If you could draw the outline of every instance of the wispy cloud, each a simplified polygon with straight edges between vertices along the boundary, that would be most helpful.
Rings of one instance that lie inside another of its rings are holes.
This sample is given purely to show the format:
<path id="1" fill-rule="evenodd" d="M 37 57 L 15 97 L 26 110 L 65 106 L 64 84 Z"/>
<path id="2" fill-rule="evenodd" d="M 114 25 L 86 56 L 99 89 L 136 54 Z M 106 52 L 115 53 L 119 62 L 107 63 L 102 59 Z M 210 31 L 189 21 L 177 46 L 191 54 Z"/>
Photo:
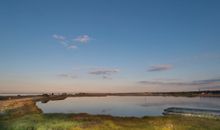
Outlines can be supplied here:
<path id="1" fill-rule="evenodd" d="M 213 79 L 199 80 L 193 81 L 193 83 L 202 84 L 209 84 L 213 83 L 220 82 L 220 79 L 218 77 L 217 79 Z"/>
<path id="2" fill-rule="evenodd" d="M 89 74 L 93 75 L 102 76 L 103 79 L 111 79 L 111 76 L 114 74 L 118 73 L 120 70 L 115 68 L 97 68 L 95 69 L 94 69 L 88 72 Z"/>
<path id="3" fill-rule="evenodd" d="M 66 48 L 69 49 L 74 49 L 78 48 L 78 45 L 76 44 L 83 43 L 87 43 L 92 39 L 87 35 L 82 35 L 78 36 L 75 38 L 66 38 L 68 37 L 61 35 L 55 34 L 51 36 L 56 40 L 62 45 Z"/>
<path id="4" fill-rule="evenodd" d="M 139 84 L 150 85 L 163 85 L 178 86 L 186 86 L 199 85 L 197 86 L 202 85 L 210 85 L 218 83 L 220 83 L 220 79 L 208 79 L 206 80 L 197 80 L 189 82 L 172 82 L 156 81 L 148 81 L 146 80 L 142 81 L 138 81 Z"/>
<path id="5" fill-rule="evenodd" d="M 57 40 L 64 41 L 67 39 L 63 36 L 61 35 L 54 34 L 53 37 L 54 38 Z"/>
<path id="6" fill-rule="evenodd" d="M 119 70 L 117 69 L 105 69 L 101 68 L 103 69 L 97 69 L 89 72 L 89 74 L 100 75 L 108 75 L 119 72 Z"/>
<path id="7" fill-rule="evenodd" d="M 77 78 L 77 76 L 72 74 L 67 74 L 63 73 L 65 74 L 59 74 L 58 77 L 65 78 L 72 78 L 73 79 Z"/>
<path id="8" fill-rule="evenodd" d="M 218 86 L 213 86 L 209 87 L 211 86 L 207 87 L 202 87 L 199 89 L 204 90 L 220 90 L 220 85 L 216 85 Z"/>
<path id="9" fill-rule="evenodd" d="M 92 39 L 87 35 L 79 35 L 81 36 L 77 36 L 74 40 L 74 41 L 82 43 L 86 43 L 90 41 Z"/>
<path id="10" fill-rule="evenodd" d="M 67 40 L 65 36 L 55 34 L 51 36 L 53 37 L 53 38 L 62 44 L 62 45 L 67 46 L 69 41 Z"/>
<path id="11" fill-rule="evenodd" d="M 70 49 L 76 49 L 78 47 L 75 45 L 68 45 L 67 48 Z"/>
<path id="12" fill-rule="evenodd" d="M 148 70 L 149 72 L 160 71 L 164 71 L 173 69 L 173 66 L 170 64 L 157 64 L 159 65 L 154 65 L 150 66 Z"/>

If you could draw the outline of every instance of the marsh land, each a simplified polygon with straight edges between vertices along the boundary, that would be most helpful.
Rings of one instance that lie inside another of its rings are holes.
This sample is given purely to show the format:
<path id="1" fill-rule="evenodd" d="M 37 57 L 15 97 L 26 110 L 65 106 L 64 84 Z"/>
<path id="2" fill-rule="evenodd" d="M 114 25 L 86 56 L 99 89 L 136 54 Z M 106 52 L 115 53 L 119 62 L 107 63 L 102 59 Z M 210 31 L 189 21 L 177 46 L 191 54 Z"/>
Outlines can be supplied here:
<path id="1" fill-rule="evenodd" d="M 123 94 L 95 94 L 82 93 L 74 95 L 63 94 L 59 95 L 53 94 L 17 96 L 2 96 L 2 100 L 0 100 L 0 129 L 3 130 L 190 130 L 188 129 L 197 130 L 220 130 L 220 118 L 187 116 L 177 115 L 162 115 L 161 111 L 151 114 L 153 109 L 167 107 L 166 104 L 173 106 L 183 104 L 201 107 L 205 107 L 209 106 L 211 108 L 219 109 L 218 103 L 220 99 L 217 94 L 210 96 L 210 93 L 203 94 L 200 98 L 198 95 L 192 97 L 185 95 L 190 95 L 193 93 L 182 95 L 178 94 L 174 96 L 157 94 L 157 96 L 138 94 L 131 93 Z M 63 108 L 69 108 L 64 111 L 56 111 L 56 108 L 60 109 Z M 103 110 L 100 108 L 106 108 L 111 108 Z M 67 111 L 71 109 L 73 111 Z M 88 108 L 91 111 L 87 111 Z M 149 113 L 148 110 L 152 110 Z"/>

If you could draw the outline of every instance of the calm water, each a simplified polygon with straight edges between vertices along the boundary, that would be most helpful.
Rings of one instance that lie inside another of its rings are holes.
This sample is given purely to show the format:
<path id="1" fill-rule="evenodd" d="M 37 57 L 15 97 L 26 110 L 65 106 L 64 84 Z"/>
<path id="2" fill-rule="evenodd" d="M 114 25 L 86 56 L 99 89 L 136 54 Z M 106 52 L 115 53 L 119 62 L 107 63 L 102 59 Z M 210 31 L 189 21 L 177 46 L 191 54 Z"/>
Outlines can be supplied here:
<path id="1" fill-rule="evenodd" d="M 195 97 L 191 98 L 187 97 L 171 97 L 153 96 L 149 96 L 145 97 L 145 96 L 138 97 L 128 96 L 124 97 L 116 96 L 109 96 L 107 97 L 73 97 L 65 99 L 66 100 L 51 101 L 47 103 L 37 103 L 38 107 L 42 109 L 45 113 L 79 113 L 102 114 L 108 114 L 116 116 L 135 116 L 139 117 L 147 115 L 153 116 L 162 115 L 163 110 L 168 107 L 180 107 L 197 108 L 220 109 L 220 98 Z"/>

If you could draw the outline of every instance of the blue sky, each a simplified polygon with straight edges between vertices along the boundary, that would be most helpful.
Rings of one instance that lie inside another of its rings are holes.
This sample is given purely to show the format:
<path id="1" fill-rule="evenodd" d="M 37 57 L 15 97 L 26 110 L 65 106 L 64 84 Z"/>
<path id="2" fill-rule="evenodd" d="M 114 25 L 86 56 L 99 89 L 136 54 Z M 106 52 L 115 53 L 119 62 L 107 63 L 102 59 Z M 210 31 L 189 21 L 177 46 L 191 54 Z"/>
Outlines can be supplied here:
<path id="1" fill-rule="evenodd" d="M 0 91 L 5 92 L 58 92 L 62 91 L 75 92 L 81 91 L 90 92 L 96 91 L 101 92 L 106 92 L 149 91 L 182 91 L 197 90 L 200 88 L 218 88 L 220 85 L 220 16 L 220 2 L 217 0 L 165 0 L 105 0 L 107 1 L 99 0 L 49 0 L 45 1 L 41 0 L 20 0 L 19 2 L 14 0 L 0 1 Z M 192 84 L 195 82 L 202 82 L 202 84 Z M 204 84 L 203 81 L 209 81 Z"/>

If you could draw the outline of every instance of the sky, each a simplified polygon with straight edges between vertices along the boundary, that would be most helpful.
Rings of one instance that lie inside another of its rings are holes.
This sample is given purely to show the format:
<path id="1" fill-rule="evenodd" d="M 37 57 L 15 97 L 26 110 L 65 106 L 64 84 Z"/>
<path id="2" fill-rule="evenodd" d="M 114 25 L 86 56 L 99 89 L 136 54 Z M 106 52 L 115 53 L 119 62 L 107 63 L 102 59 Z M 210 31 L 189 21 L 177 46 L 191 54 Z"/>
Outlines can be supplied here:
<path id="1" fill-rule="evenodd" d="M 31 0 L 0 0 L 0 93 L 26 93 L 30 92 L 34 93 L 51 92 L 143 92 L 178 91 L 192 91 L 202 89 L 220 89 L 220 1 L 216 0 L 122 0 Z"/>

